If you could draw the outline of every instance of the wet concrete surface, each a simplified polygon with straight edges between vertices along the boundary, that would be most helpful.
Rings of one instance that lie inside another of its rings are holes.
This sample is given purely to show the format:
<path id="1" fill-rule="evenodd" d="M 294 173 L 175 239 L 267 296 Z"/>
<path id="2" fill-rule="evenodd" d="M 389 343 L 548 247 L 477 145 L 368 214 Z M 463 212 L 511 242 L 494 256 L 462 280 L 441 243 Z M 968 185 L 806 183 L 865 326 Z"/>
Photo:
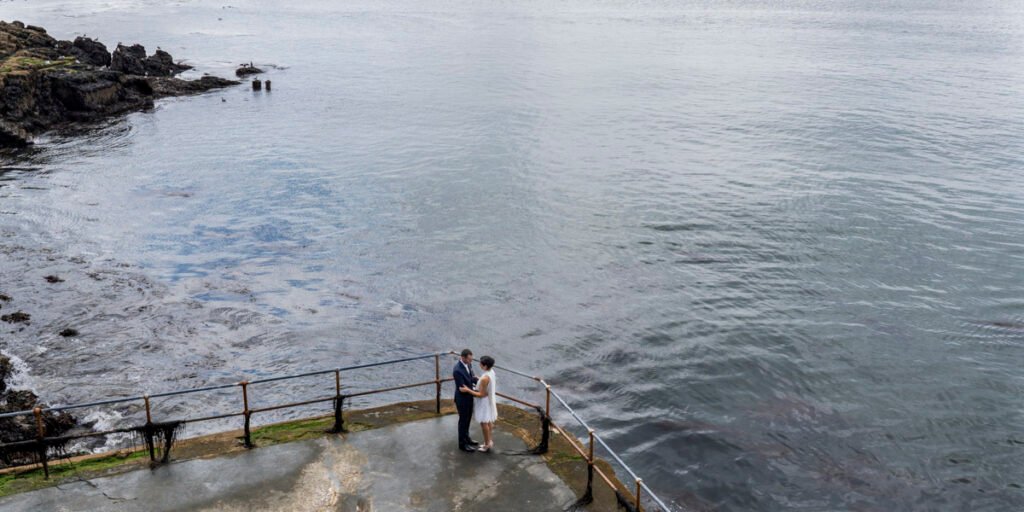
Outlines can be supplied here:
<path id="1" fill-rule="evenodd" d="M 197 510 L 252 511 L 477 511 L 562 510 L 576 499 L 571 491 L 548 467 L 540 456 L 523 455 L 527 445 L 512 434 L 497 430 L 495 436 L 496 452 L 467 454 L 456 450 L 456 417 L 452 415 L 360 432 L 265 447 L 224 457 L 177 462 L 156 469 L 135 471 L 116 476 L 66 483 L 53 487 L 0 499 L 0 511 L 174 511 Z"/>

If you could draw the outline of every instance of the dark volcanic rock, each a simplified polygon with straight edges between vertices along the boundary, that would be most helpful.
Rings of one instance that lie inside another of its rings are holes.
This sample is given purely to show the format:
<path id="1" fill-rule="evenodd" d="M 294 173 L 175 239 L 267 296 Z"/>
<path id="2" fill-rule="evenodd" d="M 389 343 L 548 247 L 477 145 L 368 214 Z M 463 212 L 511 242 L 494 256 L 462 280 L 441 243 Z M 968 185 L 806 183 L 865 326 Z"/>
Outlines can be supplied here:
<path id="1" fill-rule="evenodd" d="M 152 56 L 147 57 L 145 49 L 142 45 L 137 44 L 130 46 L 125 46 L 119 44 L 112 54 L 110 69 L 114 71 L 118 71 L 126 74 L 163 77 L 173 76 L 183 71 L 191 69 L 191 66 L 175 63 L 172 56 L 159 48 Z"/>
<path id="2" fill-rule="evenodd" d="M 14 373 L 14 368 L 8 357 L 0 356 L 0 393 L 7 391 L 7 379 Z"/>
<path id="3" fill-rule="evenodd" d="M 235 85 L 236 81 L 206 77 L 192 82 L 172 77 L 190 66 L 176 63 L 171 55 L 160 49 L 148 58 L 142 45 L 119 46 L 109 55 L 103 43 L 81 36 L 73 42 L 55 40 L 42 29 L 0 21 L 0 147 L 30 144 L 32 135 L 73 122 L 91 122 L 110 116 L 152 107 L 153 101 L 159 97 L 201 93 L 211 89 Z"/>
<path id="4" fill-rule="evenodd" d="M 48 283 L 60 283 L 65 281 L 61 278 L 55 275 L 49 275 L 44 278 Z"/>
<path id="5" fill-rule="evenodd" d="M 111 55 L 106 46 L 98 41 L 86 37 L 78 36 L 74 42 L 64 41 L 57 41 L 55 49 L 63 55 L 73 56 L 81 63 L 98 67 L 108 67 L 111 63 Z"/>
<path id="6" fill-rule="evenodd" d="M 111 65 L 111 54 L 101 42 L 85 37 L 79 36 L 74 40 L 73 47 L 80 62 L 99 67 L 106 67 Z"/>
<path id="7" fill-rule="evenodd" d="M 255 74 L 259 74 L 265 72 L 261 69 L 256 67 L 250 63 L 251 64 L 242 64 L 235 72 L 236 76 L 243 77 Z"/>
<path id="8" fill-rule="evenodd" d="M 148 84 L 152 87 L 155 95 L 159 97 L 195 94 L 207 91 L 213 89 L 221 88 L 236 84 L 239 82 L 209 75 L 205 75 L 197 80 L 192 80 L 188 81 L 175 78 L 152 78 L 148 80 Z"/>
<path id="9" fill-rule="evenodd" d="M 73 337 L 79 335 L 79 333 L 76 329 L 70 328 L 66 328 L 59 333 L 60 336 L 65 337 Z"/>
<path id="10" fill-rule="evenodd" d="M 36 407 L 46 408 L 47 404 L 40 402 L 35 394 L 28 390 L 8 390 L 9 379 L 15 371 L 10 360 L 7 356 L 0 356 L 0 413 L 16 412 L 30 410 Z M 37 435 L 37 426 L 33 414 L 28 414 L 0 419 L 0 443 L 9 443 L 35 439 Z M 51 437 L 63 435 L 76 426 L 77 422 L 76 417 L 64 412 L 58 413 L 44 412 L 42 415 L 46 436 Z M 18 465 L 34 462 L 32 455 L 25 453 L 11 453 L 5 450 L 0 452 L 0 457 L 4 465 Z"/>
<path id="11" fill-rule="evenodd" d="M 184 71 L 192 68 L 191 66 L 175 63 L 171 55 L 163 50 L 158 49 L 153 56 L 148 57 L 145 62 L 146 71 L 149 76 L 173 76 Z"/>
<path id="12" fill-rule="evenodd" d="M 112 54 L 112 58 L 110 66 L 111 70 L 127 74 L 142 75 L 146 75 L 146 55 L 145 48 L 141 45 L 137 44 L 130 46 L 125 46 L 119 43 Z"/>
<path id="13" fill-rule="evenodd" d="M 11 323 L 27 323 L 31 319 L 30 315 L 21 311 L 16 312 L 8 315 L 4 315 L 0 316 L 0 321 Z"/>

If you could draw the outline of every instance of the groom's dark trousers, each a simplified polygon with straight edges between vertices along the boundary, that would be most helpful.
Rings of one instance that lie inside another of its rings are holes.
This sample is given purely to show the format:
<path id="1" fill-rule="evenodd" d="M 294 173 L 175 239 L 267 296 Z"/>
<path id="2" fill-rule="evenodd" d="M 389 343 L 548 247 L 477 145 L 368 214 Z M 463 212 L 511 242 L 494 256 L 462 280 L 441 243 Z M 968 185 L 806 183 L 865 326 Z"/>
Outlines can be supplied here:
<path id="1" fill-rule="evenodd" d="M 473 414 L 473 396 L 467 393 L 464 393 L 459 390 L 461 386 L 473 387 L 477 379 L 474 374 L 471 367 L 467 369 L 460 359 L 455 365 L 453 372 L 455 387 L 454 401 L 459 415 L 458 432 L 459 448 L 465 448 L 469 447 L 470 440 L 469 429 Z"/>

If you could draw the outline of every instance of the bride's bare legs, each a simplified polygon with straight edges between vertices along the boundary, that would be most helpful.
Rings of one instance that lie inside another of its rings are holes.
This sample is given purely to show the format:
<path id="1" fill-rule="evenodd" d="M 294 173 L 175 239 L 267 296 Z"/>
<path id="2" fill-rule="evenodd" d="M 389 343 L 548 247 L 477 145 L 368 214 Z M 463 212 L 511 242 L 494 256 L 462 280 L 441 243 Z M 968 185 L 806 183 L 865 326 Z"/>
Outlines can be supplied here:
<path id="1" fill-rule="evenodd" d="M 493 440 L 492 435 L 493 423 L 489 422 L 482 424 L 485 444 L 488 448 L 493 447 Z"/>

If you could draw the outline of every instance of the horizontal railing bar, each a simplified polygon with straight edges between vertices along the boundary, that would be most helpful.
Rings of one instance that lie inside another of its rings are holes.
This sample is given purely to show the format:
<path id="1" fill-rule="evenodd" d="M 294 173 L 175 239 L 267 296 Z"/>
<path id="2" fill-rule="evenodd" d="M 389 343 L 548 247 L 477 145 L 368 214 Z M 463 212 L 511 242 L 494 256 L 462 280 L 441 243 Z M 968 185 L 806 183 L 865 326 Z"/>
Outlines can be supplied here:
<path id="1" fill-rule="evenodd" d="M 254 413 L 271 411 L 281 409 L 306 405 L 335 400 L 334 396 L 321 398 L 299 402 L 269 406 L 266 407 L 249 409 L 250 414 Z"/>
<path id="2" fill-rule="evenodd" d="M 345 394 L 344 397 L 353 397 L 362 396 L 398 390 L 428 385 L 435 385 L 437 380 L 432 380 L 424 382 L 398 386 L 377 390 L 372 390 L 354 393 Z"/>
<path id="3" fill-rule="evenodd" d="M 629 467 L 605 442 L 600 436 L 595 433 L 594 437 L 603 448 L 629 473 L 631 477 L 635 480 L 639 478 Z"/>
<path id="4" fill-rule="evenodd" d="M 573 436 L 567 435 L 563 435 L 564 439 L 568 442 L 573 449 L 581 455 L 585 459 L 589 458 L 586 452 L 581 446 L 579 446 Z M 568 433 L 568 432 L 560 428 L 552 421 L 551 424 L 553 426 L 564 433 Z"/>
<path id="5" fill-rule="evenodd" d="M 535 381 L 539 381 L 542 379 L 539 377 L 505 367 L 498 365 L 494 365 L 495 368 L 503 370 L 513 374 L 518 375 Z"/>
<path id="6" fill-rule="evenodd" d="M 671 509 L 658 497 L 644 481 L 640 482 L 641 487 L 647 491 L 649 498 L 653 500 L 665 512 L 670 512 Z"/>
<path id="7" fill-rule="evenodd" d="M 181 420 L 185 423 L 196 423 L 205 421 L 209 421 L 231 417 L 244 416 L 245 412 L 237 412 L 233 413 L 227 413 L 216 415 L 191 419 Z"/>
<path id="8" fill-rule="evenodd" d="M 72 409 L 120 403 L 143 399 L 143 397 L 135 397 L 107 400 L 81 404 L 77 404 L 65 406 L 51 407 L 43 409 L 42 412 L 58 412 Z M 0 418 L 5 418 L 26 415 L 35 413 L 33 409 L 28 409 L 26 410 L 11 412 L 0 414 Z"/>
<path id="9" fill-rule="evenodd" d="M 617 490 L 617 487 L 605 473 L 595 463 L 594 468 L 595 472 L 596 472 L 612 490 Z"/>
<path id="10" fill-rule="evenodd" d="M 568 404 L 564 399 L 553 390 L 551 390 L 551 395 L 556 398 L 556 400 L 562 404 L 565 408 L 580 424 L 581 425 L 588 430 L 591 430 L 591 428 Z"/>
<path id="11" fill-rule="evenodd" d="M 198 388 L 157 393 L 149 395 L 150 398 L 158 398 L 182 395 L 187 394 L 210 391 L 225 389 L 236 387 L 240 384 L 236 383 L 233 383 L 231 384 L 226 384 L 210 386 Z M 136 397 L 136 399 L 143 399 L 144 397 Z"/>
<path id="12" fill-rule="evenodd" d="M 422 355 L 385 361 L 362 364 L 304 373 L 249 381 L 247 384 L 264 383 L 330 373 L 337 371 L 348 371 L 372 367 L 424 359 L 447 354 L 443 352 Z M 58 412 L 80 408 L 114 404 L 146 399 L 146 395 L 135 396 L 73 405 L 50 407 L 43 409 L 42 412 Z M 239 385 L 239 383 L 234 383 L 158 393 L 147 395 L 152 398 L 175 396 L 231 388 Z M 30 414 L 34 412 L 31 408 L 26 410 L 4 413 L 0 414 L 0 419 Z"/>
<path id="13" fill-rule="evenodd" d="M 507 395 L 499 392 L 495 394 L 500 397 L 535 409 L 541 406 Z"/>
<path id="14" fill-rule="evenodd" d="M 251 384 L 264 383 L 277 381 L 318 375 L 330 373 L 337 371 L 348 371 L 366 368 L 412 361 L 430 358 L 440 355 L 444 355 L 444 353 L 431 353 L 422 355 L 392 360 L 341 367 L 292 375 L 253 380 L 248 382 Z"/>

